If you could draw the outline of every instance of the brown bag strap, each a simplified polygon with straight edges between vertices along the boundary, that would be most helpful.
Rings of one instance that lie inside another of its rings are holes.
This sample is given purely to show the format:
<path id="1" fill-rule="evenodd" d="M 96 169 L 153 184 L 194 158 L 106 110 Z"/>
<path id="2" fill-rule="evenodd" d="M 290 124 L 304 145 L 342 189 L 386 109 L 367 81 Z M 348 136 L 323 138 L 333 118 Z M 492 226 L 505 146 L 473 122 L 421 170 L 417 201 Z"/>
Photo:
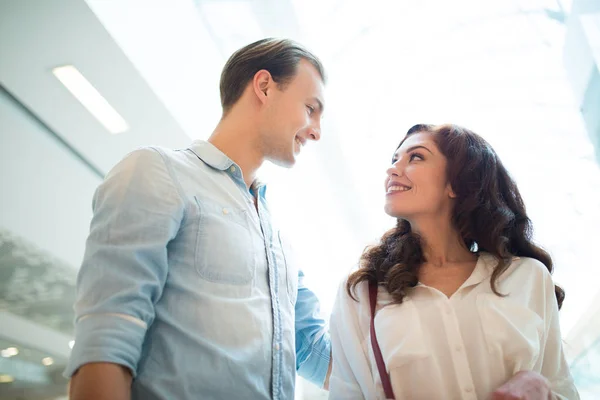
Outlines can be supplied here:
<path id="1" fill-rule="evenodd" d="M 371 342 L 375 359 L 379 373 L 386 398 L 387 399 L 395 399 L 392 388 L 390 378 L 386 370 L 386 367 L 377 341 L 374 322 L 377 299 L 377 295 L 378 287 L 377 283 L 371 282 L 369 284 L 369 293 L 371 313 L 370 332 Z"/>

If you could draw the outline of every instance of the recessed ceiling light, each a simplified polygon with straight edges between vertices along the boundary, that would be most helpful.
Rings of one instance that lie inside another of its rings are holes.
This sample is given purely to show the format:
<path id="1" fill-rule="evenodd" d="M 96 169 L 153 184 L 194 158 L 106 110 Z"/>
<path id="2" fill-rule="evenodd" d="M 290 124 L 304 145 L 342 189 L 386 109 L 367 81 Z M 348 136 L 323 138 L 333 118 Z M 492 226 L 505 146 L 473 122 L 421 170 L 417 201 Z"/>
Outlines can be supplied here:
<path id="1" fill-rule="evenodd" d="M 129 128 L 128 124 L 88 80 L 72 65 L 67 65 L 55 68 L 52 71 L 55 76 L 88 111 L 111 133 L 115 134 L 127 131 Z"/>
<path id="2" fill-rule="evenodd" d="M 42 359 L 42 364 L 45 366 L 50 366 L 54 364 L 54 362 L 53 358 L 49 357 L 46 357 Z"/>
<path id="3" fill-rule="evenodd" d="M 0 383 L 9 383 L 14 382 L 15 378 L 10 375 L 2 374 L 0 374 Z"/>
<path id="4" fill-rule="evenodd" d="M 19 354 L 19 350 L 15 347 L 9 347 L 0 351 L 0 355 L 5 358 L 9 358 L 15 356 Z"/>
<path id="5" fill-rule="evenodd" d="M 72 340 L 68 343 L 69 348 L 72 349 L 74 346 L 75 342 L 76 341 Z"/>

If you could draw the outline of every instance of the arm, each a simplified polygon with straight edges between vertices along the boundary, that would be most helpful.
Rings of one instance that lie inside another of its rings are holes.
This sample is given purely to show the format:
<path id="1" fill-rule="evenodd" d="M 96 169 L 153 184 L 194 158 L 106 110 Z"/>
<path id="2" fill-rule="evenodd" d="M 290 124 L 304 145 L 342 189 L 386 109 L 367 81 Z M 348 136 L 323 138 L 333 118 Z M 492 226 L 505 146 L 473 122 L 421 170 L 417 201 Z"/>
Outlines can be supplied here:
<path id="1" fill-rule="evenodd" d="M 318 299 L 312 291 L 305 287 L 304 282 L 304 273 L 299 270 L 298 277 L 298 294 L 295 309 L 296 360 L 296 367 L 298 374 L 320 387 L 325 387 L 328 371 L 330 367 L 331 351 L 331 344 L 325 321 L 320 315 L 320 307 Z"/>
<path id="2" fill-rule="evenodd" d="M 579 399 L 579 395 L 576 388 L 568 366 L 565 357 L 562 345 L 562 337 L 560 329 L 558 304 L 556 299 L 553 281 L 550 274 L 546 272 L 545 277 L 546 318 L 546 339 L 544 348 L 540 355 L 541 363 L 542 361 L 541 374 L 549 381 L 552 394 L 554 399 L 565 399 L 572 400 Z"/>
<path id="3" fill-rule="evenodd" d="M 111 363 L 89 363 L 82 366 L 73 376 L 70 383 L 69 392 L 69 397 L 71 400 L 88 399 L 102 399 L 129 400 L 131 397 L 131 390 L 132 376 L 130 370 L 120 365 Z"/>
<path id="4" fill-rule="evenodd" d="M 330 327 L 333 355 L 335 359 L 331 376 L 330 387 L 330 399 L 346 399 L 377 398 L 376 394 L 372 389 L 365 386 L 368 382 L 360 382 L 358 375 L 371 378 L 371 374 L 368 360 L 363 348 L 363 344 L 366 340 L 361 329 L 358 303 L 349 297 L 346 291 L 346 279 L 340 285 L 331 317 Z M 356 289 L 358 299 L 367 297 L 358 295 L 361 289 L 360 285 Z"/>
<path id="5" fill-rule="evenodd" d="M 326 376 L 325 381 L 323 385 L 323 389 L 328 391 L 329 390 L 330 382 L 330 378 L 332 373 L 333 361 L 332 355 L 330 353 L 330 359 Z"/>
<path id="6" fill-rule="evenodd" d="M 545 327 L 545 339 L 544 346 L 541 350 L 536 370 L 541 370 L 541 373 L 530 371 L 521 371 L 516 374 L 506 383 L 493 393 L 492 399 L 497 400 L 518 398 L 529 399 L 545 399 L 577 400 L 579 397 L 564 356 L 559 321 L 559 312 L 552 279 L 549 273 L 543 268 L 542 296 Z"/>
<path id="7" fill-rule="evenodd" d="M 167 243 L 176 236 L 183 214 L 183 202 L 168 172 L 162 156 L 154 149 L 143 149 L 131 153 L 111 171 L 95 193 L 93 205 L 94 212 L 84 258 L 78 277 L 77 287 L 75 343 L 65 375 L 72 378 L 71 387 L 71 398 L 75 400 L 84 399 L 129 399 L 131 382 L 135 377 L 144 337 L 155 316 L 154 306 L 161 296 L 168 272 L 167 253 Z"/>

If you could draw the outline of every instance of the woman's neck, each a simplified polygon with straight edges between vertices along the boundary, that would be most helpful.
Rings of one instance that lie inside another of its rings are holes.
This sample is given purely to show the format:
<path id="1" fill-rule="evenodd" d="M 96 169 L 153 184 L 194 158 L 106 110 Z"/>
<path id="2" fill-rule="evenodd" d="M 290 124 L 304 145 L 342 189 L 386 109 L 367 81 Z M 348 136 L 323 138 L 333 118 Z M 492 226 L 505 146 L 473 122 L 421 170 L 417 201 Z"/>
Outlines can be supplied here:
<path id="1" fill-rule="evenodd" d="M 450 221 L 440 222 L 440 219 L 424 219 L 410 222 L 412 231 L 420 235 L 422 241 L 422 245 L 424 257 L 427 263 L 433 266 L 441 267 L 450 264 L 470 262 L 478 258 L 466 246 L 460 234 L 452 225 Z"/>

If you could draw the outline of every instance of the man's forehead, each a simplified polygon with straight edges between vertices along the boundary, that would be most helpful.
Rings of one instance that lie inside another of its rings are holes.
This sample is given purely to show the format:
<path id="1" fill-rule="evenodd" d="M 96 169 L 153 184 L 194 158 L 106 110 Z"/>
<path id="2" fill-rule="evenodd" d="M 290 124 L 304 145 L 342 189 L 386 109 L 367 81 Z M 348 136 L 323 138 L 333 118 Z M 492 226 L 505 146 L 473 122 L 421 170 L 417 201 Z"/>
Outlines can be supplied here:
<path id="1" fill-rule="evenodd" d="M 302 80 L 306 83 L 310 82 L 312 84 L 316 87 L 323 88 L 323 79 L 316 68 L 312 64 L 305 60 L 301 60 L 298 66 L 296 74 L 297 80 Z"/>

